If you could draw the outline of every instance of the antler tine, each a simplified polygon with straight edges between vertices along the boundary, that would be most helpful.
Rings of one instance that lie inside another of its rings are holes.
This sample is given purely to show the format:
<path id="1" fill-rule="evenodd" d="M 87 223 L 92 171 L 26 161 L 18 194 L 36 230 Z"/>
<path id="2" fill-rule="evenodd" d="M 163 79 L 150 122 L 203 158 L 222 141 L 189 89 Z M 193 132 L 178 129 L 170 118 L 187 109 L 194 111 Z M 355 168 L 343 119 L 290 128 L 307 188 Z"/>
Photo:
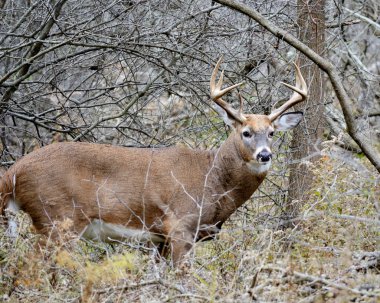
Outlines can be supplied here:
<path id="1" fill-rule="evenodd" d="M 210 83 L 210 91 L 211 99 L 221 107 L 225 110 L 228 115 L 242 124 L 246 119 L 242 113 L 237 111 L 231 107 L 228 103 L 221 99 L 221 97 L 233 89 L 243 84 L 243 82 L 233 85 L 224 89 L 221 89 L 223 82 L 224 74 L 224 70 L 222 71 L 219 79 L 216 84 L 216 77 L 221 63 L 223 58 L 223 55 L 216 64 L 211 76 Z"/>
<path id="2" fill-rule="evenodd" d="M 223 56 L 221 56 L 219 60 L 217 62 L 215 66 L 211 76 L 210 83 L 211 97 L 213 97 L 213 95 L 212 95 L 215 90 L 216 86 L 215 82 L 218 70 L 219 70 L 220 65 L 223 58 Z"/>
<path id="3" fill-rule="evenodd" d="M 290 99 L 277 109 L 275 109 L 269 116 L 269 120 L 273 121 L 277 118 L 283 113 L 290 108 L 297 104 L 306 100 L 308 92 L 307 85 L 297 64 L 293 63 L 295 67 L 296 71 L 296 86 L 293 86 L 289 84 L 282 82 L 280 83 L 282 84 L 289 88 L 293 90 L 294 92 L 290 98 Z"/>
<path id="4" fill-rule="evenodd" d="M 239 98 L 240 102 L 239 115 L 243 115 L 243 99 L 240 93 L 238 93 Z"/>

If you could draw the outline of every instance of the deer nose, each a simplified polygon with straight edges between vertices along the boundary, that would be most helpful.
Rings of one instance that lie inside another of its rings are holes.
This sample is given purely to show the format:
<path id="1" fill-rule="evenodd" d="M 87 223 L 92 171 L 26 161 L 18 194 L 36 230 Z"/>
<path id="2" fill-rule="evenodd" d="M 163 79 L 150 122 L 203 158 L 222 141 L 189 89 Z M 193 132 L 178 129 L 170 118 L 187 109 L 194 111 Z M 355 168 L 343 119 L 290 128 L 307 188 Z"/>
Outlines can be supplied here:
<path id="1" fill-rule="evenodd" d="M 263 150 L 259 152 L 257 156 L 257 161 L 260 162 L 267 162 L 271 160 L 272 156 L 272 155 L 269 151 L 265 150 Z"/>

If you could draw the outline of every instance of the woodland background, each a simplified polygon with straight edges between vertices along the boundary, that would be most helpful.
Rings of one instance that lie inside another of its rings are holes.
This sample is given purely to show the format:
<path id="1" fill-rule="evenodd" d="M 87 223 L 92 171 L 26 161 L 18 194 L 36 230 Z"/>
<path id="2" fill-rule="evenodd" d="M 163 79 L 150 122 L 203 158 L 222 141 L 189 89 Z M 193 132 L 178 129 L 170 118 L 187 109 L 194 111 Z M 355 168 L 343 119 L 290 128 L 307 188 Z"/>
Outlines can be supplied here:
<path id="1" fill-rule="evenodd" d="M 310 99 L 298 109 L 305 111 L 305 119 L 294 132 L 276 136 L 274 167 L 259 191 L 228 221 L 217 240 L 197 244 L 193 267 L 186 277 L 179 276 L 164 262 L 156 263 L 150 248 L 138 243 L 111 246 L 99 243 L 77 242 L 70 236 L 46 250 L 44 257 L 34 255 L 33 245 L 36 236 L 31 230 L 27 216 L 20 216 L 21 233 L 15 242 L 6 236 L 4 225 L 0 230 L 0 300 L 11 302 L 78 302 L 199 302 L 378 302 L 380 295 L 380 122 L 380 4 L 374 0 L 222 1 L 140 0 L 121 1 L 59 0 L 0 0 L 0 116 L 1 164 L 3 171 L 23 155 L 43 146 L 61 141 L 86 141 L 118 145 L 147 147 L 183 145 L 193 148 L 211 149 L 219 146 L 228 135 L 228 130 L 215 111 L 209 97 L 209 78 L 216 61 L 224 55 L 225 85 L 245 81 L 239 90 L 244 100 L 244 112 L 268 113 L 292 93 L 279 82 L 295 83 L 293 63 L 298 60 L 310 89 Z M 240 102 L 235 93 L 225 98 L 237 108 Z M 62 223 L 63 234 L 68 227 Z"/>

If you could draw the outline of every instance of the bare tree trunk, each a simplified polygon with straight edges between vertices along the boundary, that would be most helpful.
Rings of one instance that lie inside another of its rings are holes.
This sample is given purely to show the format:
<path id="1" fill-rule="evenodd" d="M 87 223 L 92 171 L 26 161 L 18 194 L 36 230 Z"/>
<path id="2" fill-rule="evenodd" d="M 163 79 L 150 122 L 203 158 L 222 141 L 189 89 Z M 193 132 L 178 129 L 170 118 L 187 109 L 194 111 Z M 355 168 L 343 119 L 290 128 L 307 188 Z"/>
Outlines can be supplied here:
<path id="1" fill-rule="evenodd" d="M 321 141 L 325 124 L 324 113 L 324 87 L 323 72 L 305 56 L 301 56 L 300 60 L 300 64 L 302 68 L 302 73 L 306 76 L 306 80 L 309 86 L 309 98 L 306 104 L 296 108 L 305 112 L 304 124 L 294 130 L 292 142 L 291 146 L 293 150 L 293 163 L 290 167 L 289 190 L 288 199 L 284 209 L 286 217 L 295 218 L 298 214 L 301 206 L 308 198 L 313 179 L 313 173 L 308 163 L 315 161 L 319 158 L 318 146 Z M 324 50 L 325 32 L 325 0 L 309 0 L 311 1 L 298 0 L 298 16 L 299 36 L 300 40 L 312 49 L 318 54 L 322 54 Z"/>

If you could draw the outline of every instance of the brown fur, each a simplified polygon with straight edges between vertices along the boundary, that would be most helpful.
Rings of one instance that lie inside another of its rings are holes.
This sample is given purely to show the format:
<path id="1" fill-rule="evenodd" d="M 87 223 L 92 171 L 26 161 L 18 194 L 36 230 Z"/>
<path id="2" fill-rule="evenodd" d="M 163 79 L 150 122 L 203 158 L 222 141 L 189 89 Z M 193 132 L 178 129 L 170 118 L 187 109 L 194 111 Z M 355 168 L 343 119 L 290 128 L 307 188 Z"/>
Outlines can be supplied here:
<path id="1" fill-rule="evenodd" d="M 0 182 L 1 204 L 3 209 L 11 197 L 17 202 L 21 209 L 30 215 L 37 231 L 43 234 L 48 234 L 54 221 L 70 218 L 74 222 L 73 227 L 75 232 L 80 233 L 92 219 L 99 218 L 106 222 L 123 225 L 138 229 L 145 229 L 165 236 L 171 241 L 175 262 L 179 261 L 191 246 L 197 233 L 198 225 L 220 225 L 241 205 L 248 199 L 264 179 L 266 174 L 254 175 L 245 165 L 245 161 L 239 156 L 247 152 L 240 144 L 240 135 L 238 130 L 232 133 L 225 143 L 217 150 L 211 151 L 193 150 L 182 148 L 148 149 L 126 148 L 107 145 L 84 143 L 56 143 L 37 150 L 19 160 L 5 173 Z M 197 240 L 202 236 L 202 231 L 198 231 Z"/>

